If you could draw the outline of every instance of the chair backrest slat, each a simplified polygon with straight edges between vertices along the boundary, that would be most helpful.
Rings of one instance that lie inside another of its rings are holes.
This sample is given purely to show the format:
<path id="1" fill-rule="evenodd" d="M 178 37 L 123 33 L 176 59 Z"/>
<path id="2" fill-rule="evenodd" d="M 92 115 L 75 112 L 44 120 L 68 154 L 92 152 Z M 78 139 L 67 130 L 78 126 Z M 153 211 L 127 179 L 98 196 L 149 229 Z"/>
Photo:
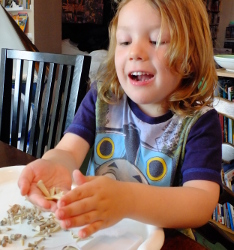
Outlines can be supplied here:
<path id="1" fill-rule="evenodd" d="M 72 114 L 71 110 L 68 109 L 69 101 L 72 97 L 71 90 L 71 85 L 70 83 L 71 81 L 76 82 L 73 78 L 74 73 L 71 67 L 67 67 L 66 83 L 64 87 L 64 93 L 63 100 L 64 104 L 61 108 L 60 121 L 57 132 L 56 139 L 56 144 L 58 143 L 59 139 L 62 135 L 63 129 L 66 129 L 65 122 L 66 124 L 66 118 Z M 79 84 L 79 81 L 77 81 L 77 84 Z M 64 115 L 67 113 L 67 116 Z M 67 97 L 69 96 L 70 98 Z M 73 85 L 75 85 L 74 83 Z M 79 97 L 78 98 L 79 100 Z"/>
<path id="2" fill-rule="evenodd" d="M 0 140 L 10 144 L 28 153 L 37 157 L 41 157 L 44 151 L 54 147 L 62 137 L 64 131 L 71 122 L 79 105 L 86 93 L 87 89 L 89 71 L 91 59 L 90 56 L 82 55 L 67 55 L 48 53 L 25 51 L 6 49 L 2 49 L 1 57 L 0 80 Z M 12 85 L 14 82 L 14 91 L 12 91 Z"/>
<path id="3" fill-rule="evenodd" d="M 44 153 L 40 151 L 43 150 L 46 143 L 45 142 L 47 134 L 46 131 L 48 126 L 50 113 L 50 109 L 52 100 L 52 93 L 54 88 L 55 76 L 55 69 L 56 65 L 52 63 L 50 63 L 49 68 L 48 79 L 47 77 L 45 88 L 43 99 L 43 104 L 41 112 L 40 126 L 38 142 L 38 151 L 36 156 L 39 157 L 39 156 Z"/>
<path id="4" fill-rule="evenodd" d="M 53 146 L 55 143 L 56 130 L 55 128 L 60 125 L 59 120 L 59 112 L 60 108 L 56 108 L 61 104 L 61 100 L 63 91 L 62 79 L 63 75 L 64 65 L 60 65 L 59 67 L 57 80 L 55 83 L 56 86 L 55 87 L 56 90 L 54 94 L 52 109 L 51 113 L 50 126 L 51 128 L 48 135 L 48 139 L 47 146 L 50 148 L 52 144 Z M 64 103 L 63 104 L 64 106 Z"/>
<path id="5" fill-rule="evenodd" d="M 37 145 L 36 147 L 38 137 L 39 135 L 39 128 L 40 110 L 42 101 L 43 85 L 45 77 L 45 63 L 40 61 L 39 66 L 37 78 L 35 95 L 34 102 L 34 106 L 32 120 L 32 125 L 30 133 L 29 143 L 29 147 L 27 152 L 32 155 L 36 156 L 36 151 Z"/>
<path id="6" fill-rule="evenodd" d="M 85 86 L 81 86 L 80 83 L 84 81 L 86 76 L 84 71 L 82 69 L 82 65 L 88 63 L 89 59 L 88 57 L 77 57 L 76 60 L 75 65 L 77 66 L 74 68 L 73 81 L 73 82 L 77 82 L 77 84 L 73 84 L 71 90 L 68 106 L 68 114 L 66 118 L 65 126 L 65 130 L 67 128 L 73 119 L 75 113 L 82 99 L 79 95 L 80 95 L 81 91 L 80 90 Z M 78 100 L 76 103 L 76 97 L 78 94 Z M 78 80 L 81 79 L 80 81 Z"/>
<path id="7" fill-rule="evenodd" d="M 27 80 L 25 90 L 25 96 L 28 96 L 28 98 L 25 98 L 24 102 L 23 115 L 22 122 L 22 126 L 20 142 L 20 147 L 19 145 L 20 150 L 25 151 L 26 151 L 27 144 L 27 140 L 25 140 L 26 136 L 27 136 L 29 127 L 30 109 L 32 100 L 33 90 L 33 84 L 34 76 L 33 74 L 35 69 L 35 65 L 34 61 L 29 61 L 28 63 L 27 76 Z"/>
<path id="8" fill-rule="evenodd" d="M 23 67 L 23 63 L 25 63 L 21 60 L 17 60 L 16 65 L 16 71 L 13 96 L 13 105 L 12 110 L 13 115 L 12 116 L 11 143 L 12 146 L 17 147 L 18 138 L 19 128 L 19 123 L 20 109 L 21 93 L 22 81 Z"/>
<path id="9" fill-rule="evenodd" d="M 214 100 L 214 107 L 217 111 L 218 113 L 223 115 L 233 120 L 234 120 L 234 102 L 232 102 L 223 98 L 219 97 L 215 97 Z"/>
<path id="10" fill-rule="evenodd" d="M 7 143 L 10 139 L 10 126 L 9 122 L 3 122 L 4 120 L 9 121 L 10 121 L 11 113 L 11 103 L 12 83 L 12 82 L 13 60 L 7 60 L 7 53 L 4 49 L 1 54 L 1 59 L 0 78 L 0 82 L 3 84 L 0 84 L 0 139 L 5 142 L 6 141 Z"/>

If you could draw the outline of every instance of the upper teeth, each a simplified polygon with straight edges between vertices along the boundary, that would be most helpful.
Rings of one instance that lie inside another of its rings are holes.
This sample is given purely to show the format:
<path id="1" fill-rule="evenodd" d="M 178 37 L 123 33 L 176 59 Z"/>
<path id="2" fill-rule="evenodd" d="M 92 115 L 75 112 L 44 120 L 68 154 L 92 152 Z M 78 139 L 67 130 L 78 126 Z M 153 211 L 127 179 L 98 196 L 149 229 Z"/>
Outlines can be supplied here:
<path id="1" fill-rule="evenodd" d="M 135 76 L 139 75 L 149 75 L 149 73 L 139 72 L 134 72 L 130 74 Z"/>

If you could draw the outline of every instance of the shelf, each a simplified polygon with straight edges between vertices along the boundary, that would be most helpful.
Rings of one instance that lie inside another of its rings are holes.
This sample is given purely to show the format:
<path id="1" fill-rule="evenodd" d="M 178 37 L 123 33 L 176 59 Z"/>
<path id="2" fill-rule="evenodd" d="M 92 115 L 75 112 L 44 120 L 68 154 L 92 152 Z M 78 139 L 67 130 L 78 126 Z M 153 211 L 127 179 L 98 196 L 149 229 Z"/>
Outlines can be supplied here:
<path id="1" fill-rule="evenodd" d="M 12 7 L 5 7 L 6 10 L 10 12 L 11 11 L 21 11 L 25 9 L 22 7 L 14 7 L 16 8 Z"/>
<path id="2" fill-rule="evenodd" d="M 30 9 L 13 9 L 13 8 L 9 10 L 7 9 L 5 9 L 9 12 L 29 12 L 32 10 Z"/>
<path id="3" fill-rule="evenodd" d="M 4 8 L 9 12 L 15 12 L 22 11 L 27 12 L 32 10 L 30 9 L 25 9 L 22 7 L 19 7 L 15 8 Z"/>
<path id="4" fill-rule="evenodd" d="M 234 72 L 228 71 L 226 69 L 222 68 L 216 70 L 218 76 L 225 77 L 227 77 L 234 78 Z"/>
<path id="5" fill-rule="evenodd" d="M 221 229 L 230 237 L 234 240 L 234 231 L 233 231 L 225 226 L 226 225 L 223 225 L 220 223 L 213 220 L 211 220 L 212 222 L 213 223 L 219 227 Z"/>
<path id="6" fill-rule="evenodd" d="M 3 6 L 8 12 L 15 12 L 22 11 L 26 12 L 31 9 L 31 0 L 25 0 L 17 1 L 17 4 L 16 1 L 11 1 L 10 5 L 9 2 L 10 1 L 4 0 L 0 0 Z"/>
<path id="7" fill-rule="evenodd" d="M 211 220 L 211 222 L 212 222 L 218 226 L 220 228 L 224 230 L 229 233 L 234 235 L 234 231 L 233 231 L 227 227 L 227 226 L 220 223 L 214 220 Z"/>

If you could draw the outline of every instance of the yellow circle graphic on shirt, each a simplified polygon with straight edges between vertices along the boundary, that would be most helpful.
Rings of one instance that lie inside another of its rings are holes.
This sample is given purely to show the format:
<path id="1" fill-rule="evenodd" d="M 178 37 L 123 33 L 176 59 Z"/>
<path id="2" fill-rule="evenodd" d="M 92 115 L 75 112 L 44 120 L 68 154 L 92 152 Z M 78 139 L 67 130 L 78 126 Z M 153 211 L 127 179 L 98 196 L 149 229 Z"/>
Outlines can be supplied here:
<path id="1" fill-rule="evenodd" d="M 104 159 L 108 159 L 112 157 L 114 153 L 114 142 L 109 138 L 104 138 L 98 143 L 97 148 L 97 154 L 100 158 Z"/>
<path id="2" fill-rule="evenodd" d="M 147 165 L 147 176 L 148 176 L 150 180 L 154 181 L 158 181 L 162 179 L 166 174 L 167 170 L 166 162 L 162 158 L 158 157 L 155 157 L 148 160 Z M 158 172 L 152 173 L 152 172 L 150 168 L 150 164 L 154 164 L 155 163 L 161 168 L 156 170 Z"/>

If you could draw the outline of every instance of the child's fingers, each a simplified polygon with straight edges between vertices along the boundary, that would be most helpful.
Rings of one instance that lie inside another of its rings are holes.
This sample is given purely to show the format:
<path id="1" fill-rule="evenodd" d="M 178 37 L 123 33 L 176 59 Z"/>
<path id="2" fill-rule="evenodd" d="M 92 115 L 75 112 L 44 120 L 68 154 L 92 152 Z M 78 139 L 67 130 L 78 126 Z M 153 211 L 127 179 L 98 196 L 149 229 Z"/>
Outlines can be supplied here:
<path id="1" fill-rule="evenodd" d="M 60 208 L 81 200 L 94 196 L 96 190 L 89 185 L 88 182 L 86 182 L 81 185 L 71 190 L 61 197 L 61 198 L 58 202 L 58 208 Z"/>
<path id="2" fill-rule="evenodd" d="M 30 189 L 30 183 L 26 180 L 22 178 L 21 177 L 18 181 L 18 185 L 20 190 L 20 192 L 22 196 L 26 196 L 28 193 Z"/>
<path id="3" fill-rule="evenodd" d="M 86 179 L 84 175 L 78 170 L 74 170 L 73 173 L 73 178 L 74 180 L 77 185 L 81 185 L 86 182 Z"/>
<path id="4" fill-rule="evenodd" d="M 75 182 L 77 185 L 81 185 L 85 183 L 94 179 L 96 177 L 92 176 L 86 176 L 81 173 L 79 169 L 78 171 L 77 169 L 73 171 L 73 178 Z"/>
<path id="5" fill-rule="evenodd" d="M 79 201 L 76 201 L 66 206 L 62 206 L 61 208 L 58 203 L 58 208 L 55 213 L 56 217 L 60 220 L 63 220 L 69 218 L 73 218 L 77 216 L 85 216 L 83 215 L 92 211 L 98 211 L 97 208 L 97 203 L 96 199 L 91 199 L 87 198 Z M 86 223 L 90 223 L 90 221 L 85 221 Z"/>
<path id="6" fill-rule="evenodd" d="M 33 182 L 34 174 L 31 169 L 30 167 L 26 166 L 22 171 L 18 180 L 18 186 L 20 189 L 21 195 L 25 196 L 26 195 L 27 195 L 30 189 L 32 182 Z"/>
<path id="7" fill-rule="evenodd" d="M 61 227 L 65 229 L 73 228 L 75 227 L 79 227 L 93 223 L 96 221 L 97 221 L 97 212 L 95 211 L 91 211 L 87 213 L 86 213 L 76 216 L 68 218 L 61 220 L 60 221 Z"/>
<path id="8" fill-rule="evenodd" d="M 40 207 L 41 208 L 46 211 L 55 211 L 57 206 L 56 207 L 56 203 L 54 201 L 50 201 L 46 200 L 44 196 L 40 194 L 32 194 L 28 196 L 27 195 L 27 199 L 35 205 Z"/>
<path id="9" fill-rule="evenodd" d="M 95 222 L 87 226 L 86 226 L 83 228 L 78 232 L 78 236 L 83 239 L 84 238 L 86 238 L 90 236 L 96 232 L 101 229 L 103 229 L 103 221 L 95 221 Z"/>

